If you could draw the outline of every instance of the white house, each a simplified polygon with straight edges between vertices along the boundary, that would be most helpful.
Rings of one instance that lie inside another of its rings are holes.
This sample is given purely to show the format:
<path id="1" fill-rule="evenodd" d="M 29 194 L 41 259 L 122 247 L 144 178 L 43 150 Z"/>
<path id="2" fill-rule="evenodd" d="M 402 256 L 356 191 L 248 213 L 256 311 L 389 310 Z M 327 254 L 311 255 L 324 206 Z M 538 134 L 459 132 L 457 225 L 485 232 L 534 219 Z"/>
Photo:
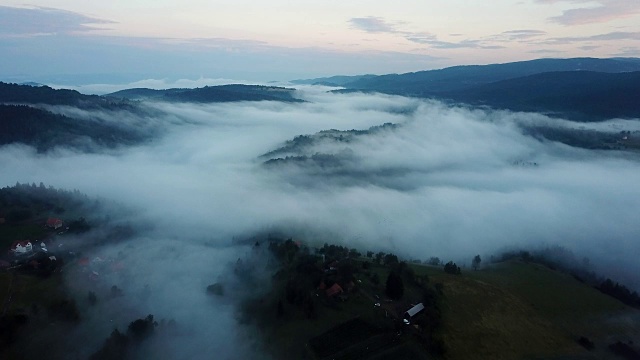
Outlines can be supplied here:
<path id="1" fill-rule="evenodd" d="M 413 317 L 414 317 L 424 310 L 424 304 L 420 303 L 407 310 L 404 314 L 404 320 L 405 324 L 409 324 L 411 321 Z"/>

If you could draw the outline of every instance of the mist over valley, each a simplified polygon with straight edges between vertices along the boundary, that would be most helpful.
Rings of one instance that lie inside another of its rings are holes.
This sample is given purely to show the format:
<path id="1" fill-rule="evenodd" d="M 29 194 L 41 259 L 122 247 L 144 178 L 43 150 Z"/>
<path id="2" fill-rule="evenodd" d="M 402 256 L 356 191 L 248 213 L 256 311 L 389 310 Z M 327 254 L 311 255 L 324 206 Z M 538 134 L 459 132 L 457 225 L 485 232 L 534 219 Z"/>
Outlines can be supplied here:
<path id="1" fill-rule="evenodd" d="M 70 342 L 50 344 L 52 352 L 86 359 L 100 349 L 115 327 L 123 331 L 135 319 L 161 322 L 155 336 L 128 353 L 135 358 L 207 359 L 213 354 L 220 358 L 271 358 L 274 354 L 264 352 L 262 329 L 242 313 L 245 300 L 269 294 L 277 267 L 266 247 L 271 239 L 294 239 L 313 254 L 328 244 L 366 252 L 395 254 L 402 261 L 452 260 L 468 272 L 477 253 L 489 267 L 490 259 L 508 251 L 557 252 L 559 261 L 617 281 L 635 291 L 640 288 L 638 200 L 640 126 L 636 118 L 611 118 L 591 123 L 535 112 L 520 112 L 421 97 L 365 92 L 335 93 L 335 87 L 297 84 L 288 87 L 230 86 L 167 90 L 131 89 L 100 97 L 47 88 L 12 85 L 26 94 L 41 94 L 4 99 L 0 156 L 0 183 L 8 189 L 17 182 L 77 191 L 100 204 L 48 216 L 84 218 L 93 226 L 88 232 L 54 235 L 59 256 L 67 259 L 60 276 L 71 298 L 76 299 L 82 322 L 68 330 Z M 212 296 L 205 291 L 212 284 L 224 284 L 224 296 Z M 96 304 L 86 305 L 87 291 L 98 295 Z M 24 351 L 26 358 L 41 356 L 40 350 Z M 244 260 L 249 266 L 245 274 L 237 269 Z M 9 203 L 0 215 L 9 218 Z"/>

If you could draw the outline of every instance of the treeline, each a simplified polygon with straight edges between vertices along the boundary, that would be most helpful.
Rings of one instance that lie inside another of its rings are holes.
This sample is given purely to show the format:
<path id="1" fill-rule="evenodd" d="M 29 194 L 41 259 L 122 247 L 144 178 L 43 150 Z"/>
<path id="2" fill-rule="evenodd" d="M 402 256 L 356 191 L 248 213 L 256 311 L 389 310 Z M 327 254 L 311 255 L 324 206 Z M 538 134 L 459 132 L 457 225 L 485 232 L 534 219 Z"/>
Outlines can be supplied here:
<path id="1" fill-rule="evenodd" d="M 273 101 L 296 102 L 302 102 L 302 100 L 293 97 L 293 89 L 266 86 L 231 84 L 232 85 L 211 86 L 175 92 L 169 92 L 165 95 L 165 99 L 173 101 L 200 102 L 226 102 L 249 101 Z"/>
<path id="2" fill-rule="evenodd" d="M 385 131 L 389 131 L 397 129 L 400 125 L 391 123 L 384 123 L 384 124 L 370 127 L 369 129 L 363 130 L 324 130 L 312 135 L 299 135 L 290 140 L 287 140 L 283 146 L 260 156 L 261 158 L 275 160 L 283 155 L 294 157 L 300 157 L 309 152 L 310 148 L 324 142 L 328 142 L 349 143 L 361 136 L 376 134 Z M 324 154 L 315 154 L 318 156 Z"/>
<path id="3" fill-rule="evenodd" d="M 0 82 L 0 102 L 24 103 L 37 104 L 66 105 L 76 105 L 81 101 L 98 101 L 100 97 L 95 95 L 91 96 L 82 94 L 74 90 L 61 89 L 56 90 L 47 86 L 37 86 L 21 85 L 17 84 Z"/>
<path id="4" fill-rule="evenodd" d="M 56 188 L 52 186 L 47 187 L 41 181 L 38 186 L 34 183 L 30 184 L 26 183 L 22 184 L 18 182 L 15 186 L 0 188 L 0 209 L 4 209 L 5 213 L 0 213 L 0 217 L 3 217 L 7 223 L 17 223 L 31 219 L 35 217 L 49 215 L 60 215 L 64 213 L 69 209 L 76 209 L 92 205 L 97 207 L 98 203 L 95 201 L 91 201 L 88 197 L 77 190 L 70 191 Z M 86 220 L 78 219 L 78 225 L 84 228 Z"/>
<path id="5" fill-rule="evenodd" d="M 108 110 L 125 109 L 135 109 L 134 105 L 120 100 L 116 101 L 112 98 L 108 98 L 95 95 L 86 95 L 74 90 L 62 89 L 56 89 L 46 86 L 34 86 L 0 82 L 0 103 L 38 104 L 59 105 L 75 106 L 89 109 L 94 108 L 99 108 Z"/>
<path id="6" fill-rule="evenodd" d="M 160 323 L 154 320 L 154 316 L 150 314 L 146 317 L 132 321 L 128 326 L 126 332 L 122 332 L 115 328 L 100 349 L 89 357 L 90 360 L 124 360 L 132 358 L 136 350 L 143 342 L 156 336 L 160 333 L 174 334 L 178 331 L 176 323 L 173 319 L 167 322 L 163 319 Z"/>
<path id="7" fill-rule="evenodd" d="M 522 128 L 525 134 L 538 138 L 543 138 L 552 141 L 560 142 L 571 146 L 589 149 L 601 149 L 608 150 L 625 148 L 620 142 L 623 136 L 619 133 L 608 132 L 584 129 L 575 129 L 546 126 L 527 126 Z"/>
<path id="8" fill-rule="evenodd" d="M 627 305 L 640 309 L 640 297 L 636 291 L 632 291 L 625 286 L 613 281 L 613 280 L 607 278 L 600 285 L 596 286 L 598 290 L 619 300 Z"/>

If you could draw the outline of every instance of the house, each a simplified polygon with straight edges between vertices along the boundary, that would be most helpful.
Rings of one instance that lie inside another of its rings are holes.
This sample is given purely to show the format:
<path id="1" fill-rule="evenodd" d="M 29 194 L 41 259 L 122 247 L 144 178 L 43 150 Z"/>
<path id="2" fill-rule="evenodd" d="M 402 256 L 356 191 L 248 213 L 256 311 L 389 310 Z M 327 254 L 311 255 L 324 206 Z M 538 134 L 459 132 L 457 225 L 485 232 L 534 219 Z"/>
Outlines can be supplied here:
<path id="1" fill-rule="evenodd" d="M 55 218 L 48 218 L 46 225 L 48 228 L 57 229 L 62 227 L 63 226 L 63 222 L 61 219 Z"/>
<path id="2" fill-rule="evenodd" d="M 14 253 L 15 254 L 25 254 L 33 251 L 33 247 L 31 242 L 28 240 L 24 241 L 17 241 L 12 244 L 10 251 Z"/>
<path id="3" fill-rule="evenodd" d="M 407 310 L 404 314 L 404 320 L 405 324 L 409 324 L 414 317 L 424 310 L 424 304 L 420 303 Z"/>
<path id="4" fill-rule="evenodd" d="M 325 291 L 328 297 L 334 297 L 332 296 L 338 295 L 344 292 L 344 291 L 340 285 L 336 283 Z"/>
<path id="5" fill-rule="evenodd" d="M 324 271 L 326 273 L 333 273 L 337 271 L 339 265 L 338 261 L 332 261 L 332 262 L 326 265 Z"/>

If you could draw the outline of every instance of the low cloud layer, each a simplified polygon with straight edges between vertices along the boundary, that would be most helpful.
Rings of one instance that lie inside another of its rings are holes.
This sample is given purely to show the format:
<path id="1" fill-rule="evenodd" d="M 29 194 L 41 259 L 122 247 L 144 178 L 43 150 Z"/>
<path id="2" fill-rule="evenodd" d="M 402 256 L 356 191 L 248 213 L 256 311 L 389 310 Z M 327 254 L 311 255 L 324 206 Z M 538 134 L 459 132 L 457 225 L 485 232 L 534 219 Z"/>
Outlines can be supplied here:
<path id="1" fill-rule="evenodd" d="M 21 145 L 0 147 L 0 182 L 3 186 L 23 182 L 40 182 L 114 200 L 135 211 L 127 216 L 130 222 L 146 225 L 133 240 L 96 250 L 104 258 L 124 252 L 127 271 L 108 280 L 109 284 L 118 282 L 127 294 L 151 293 L 146 301 L 137 296 L 123 296 L 121 306 L 131 310 L 107 323 L 96 311 L 91 328 L 105 330 L 93 344 L 99 345 L 114 324 L 122 325 L 149 312 L 185 325 L 192 332 L 174 341 L 175 349 L 204 349 L 184 358 L 210 358 L 212 353 L 231 356 L 228 351 L 243 347 L 229 345 L 246 340 L 251 328 L 236 325 L 233 305 L 207 298 L 204 289 L 225 273 L 225 268 L 248 250 L 234 241 L 256 233 L 277 229 L 308 243 L 339 243 L 362 250 L 391 251 L 408 259 L 436 257 L 468 262 L 477 253 L 488 255 L 506 248 L 524 248 L 559 245 L 590 259 L 596 270 L 636 286 L 640 285 L 638 261 L 640 224 L 637 220 L 640 174 L 637 153 L 589 151 L 524 135 L 524 126 L 541 125 L 575 128 L 583 125 L 549 118 L 541 115 L 479 110 L 447 106 L 441 103 L 391 96 L 355 94 L 347 95 L 327 94 L 312 86 L 298 91 L 307 102 L 299 104 L 268 102 L 203 105 L 155 103 L 148 104 L 158 115 L 150 122 L 130 114 L 112 114 L 113 120 L 132 127 L 147 126 L 164 129 L 162 137 L 144 145 L 103 153 L 85 154 L 61 148 L 43 155 Z M 364 129 L 390 122 L 399 126 L 360 136 L 348 142 L 325 141 L 285 155 L 346 154 L 340 169 L 306 163 L 265 166 L 261 155 L 278 148 L 297 135 L 329 130 Z M 593 130 L 611 132 L 639 130 L 637 121 L 617 121 L 590 125 Z M 69 108 L 57 108 L 57 112 L 70 112 Z"/>

